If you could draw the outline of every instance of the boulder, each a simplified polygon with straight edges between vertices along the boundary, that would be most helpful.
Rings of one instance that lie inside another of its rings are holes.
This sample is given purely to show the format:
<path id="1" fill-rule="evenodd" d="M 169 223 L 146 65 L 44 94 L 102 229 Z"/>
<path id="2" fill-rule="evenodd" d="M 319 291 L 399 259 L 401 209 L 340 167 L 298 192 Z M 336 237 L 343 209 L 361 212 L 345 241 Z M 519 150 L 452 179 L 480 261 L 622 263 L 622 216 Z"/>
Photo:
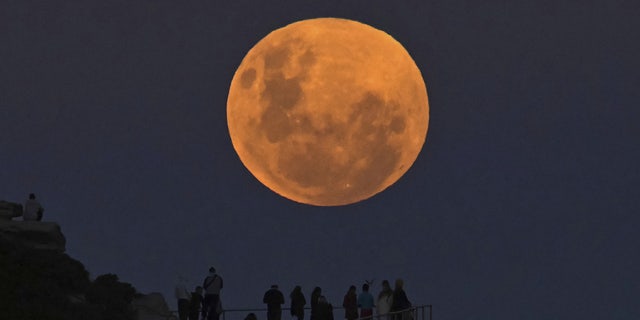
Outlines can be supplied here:
<path id="1" fill-rule="evenodd" d="M 157 320 L 178 319 L 170 310 L 162 294 L 160 293 L 151 293 L 137 296 L 132 302 L 136 315 L 136 320 Z"/>
<path id="2" fill-rule="evenodd" d="M 12 218 L 22 216 L 23 212 L 23 207 L 21 204 L 0 200 L 0 221 L 2 221 L 11 220 Z"/>
<path id="3" fill-rule="evenodd" d="M 60 227 L 57 223 L 53 222 L 23 221 L 10 221 L 0 221 L 0 237 L 10 242 L 20 244 L 34 249 L 49 250 L 53 250 L 61 252 L 65 251 L 66 240 L 61 231 Z"/>

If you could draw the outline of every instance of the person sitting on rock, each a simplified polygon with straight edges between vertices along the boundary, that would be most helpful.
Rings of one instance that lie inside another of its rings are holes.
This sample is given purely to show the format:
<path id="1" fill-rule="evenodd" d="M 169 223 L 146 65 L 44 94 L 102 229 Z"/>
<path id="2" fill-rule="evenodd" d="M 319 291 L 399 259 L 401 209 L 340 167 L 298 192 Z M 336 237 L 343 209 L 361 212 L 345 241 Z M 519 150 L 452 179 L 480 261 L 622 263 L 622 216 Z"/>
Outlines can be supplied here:
<path id="1" fill-rule="evenodd" d="M 35 194 L 31 193 L 25 203 L 23 211 L 23 221 L 41 221 L 44 209 L 41 205 L 36 199 Z"/>

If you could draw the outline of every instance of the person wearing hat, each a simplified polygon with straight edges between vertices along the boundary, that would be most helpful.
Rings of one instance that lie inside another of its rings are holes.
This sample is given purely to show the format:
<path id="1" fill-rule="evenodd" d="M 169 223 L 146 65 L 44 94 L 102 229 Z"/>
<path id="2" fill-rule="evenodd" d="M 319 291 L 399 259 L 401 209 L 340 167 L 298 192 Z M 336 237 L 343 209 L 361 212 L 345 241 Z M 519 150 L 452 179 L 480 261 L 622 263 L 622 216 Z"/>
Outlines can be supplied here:
<path id="1" fill-rule="evenodd" d="M 267 320 L 281 320 L 282 311 L 281 306 L 284 302 L 284 296 L 280 290 L 279 292 L 278 285 L 274 285 L 264 294 L 263 301 L 267 306 Z"/>
<path id="2" fill-rule="evenodd" d="M 220 292 L 223 287 L 223 279 L 216 273 L 216 269 L 212 266 L 209 270 L 209 275 L 205 278 L 202 286 L 205 292 L 202 311 L 202 315 L 203 319 L 212 320 L 217 320 L 219 314 L 216 309 L 220 303 Z"/>

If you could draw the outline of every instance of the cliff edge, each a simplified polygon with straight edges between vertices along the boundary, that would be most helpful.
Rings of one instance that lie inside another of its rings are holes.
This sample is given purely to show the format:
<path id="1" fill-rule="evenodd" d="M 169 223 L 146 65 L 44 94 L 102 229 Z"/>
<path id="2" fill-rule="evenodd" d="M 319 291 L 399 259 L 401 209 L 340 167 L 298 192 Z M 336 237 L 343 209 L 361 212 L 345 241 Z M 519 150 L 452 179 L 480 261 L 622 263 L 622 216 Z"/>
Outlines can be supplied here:
<path id="1" fill-rule="evenodd" d="M 0 319 L 35 319 L 104 320 L 167 319 L 168 309 L 163 297 L 159 294 L 145 295 L 138 293 L 131 284 L 120 281 L 115 274 L 103 274 L 91 280 L 85 266 L 65 253 L 66 240 L 59 225 L 55 222 L 15 221 L 10 219 L 15 216 L 11 213 L 9 219 L 0 219 Z"/>
<path id="2" fill-rule="evenodd" d="M 65 251 L 66 240 L 61 231 L 60 227 L 57 223 L 53 222 L 21 221 L 5 220 L 0 220 L 0 239 L 32 249 L 41 250 L 51 250 L 61 252 Z"/>

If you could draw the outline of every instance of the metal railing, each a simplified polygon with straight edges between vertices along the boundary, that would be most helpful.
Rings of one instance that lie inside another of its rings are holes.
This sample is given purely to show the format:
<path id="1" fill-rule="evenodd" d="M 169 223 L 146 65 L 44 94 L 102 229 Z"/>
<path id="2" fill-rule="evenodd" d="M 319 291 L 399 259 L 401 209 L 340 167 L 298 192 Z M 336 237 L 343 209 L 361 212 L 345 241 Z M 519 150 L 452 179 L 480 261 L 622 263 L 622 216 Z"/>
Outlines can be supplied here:
<path id="1" fill-rule="evenodd" d="M 432 305 L 419 305 L 403 310 L 394 312 L 390 312 L 386 314 L 379 314 L 357 319 L 360 320 L 433 320 L 432 309 L 433 309 Z M 243 320 L 248 313 L 267 312 L 267 308 L 236 308 L 232 309 L 224 309 L 221 315 L 221 320 Z M 338 320 L 345 318 L 338 315 L 342 314 L 335 311 L 343 310 L 345 309 L 342 307 L 333 307 L 334 315 L 334 319 Z M 288 316 L 284 316 L 286 313 L 283 311 L 289 311 L 291 308 L 282 308 L 283 313 L 283 319 L 284 320 L 288 319 Z M 310 310 L 310 308 L 305 308 L 305 310 Z"/>

